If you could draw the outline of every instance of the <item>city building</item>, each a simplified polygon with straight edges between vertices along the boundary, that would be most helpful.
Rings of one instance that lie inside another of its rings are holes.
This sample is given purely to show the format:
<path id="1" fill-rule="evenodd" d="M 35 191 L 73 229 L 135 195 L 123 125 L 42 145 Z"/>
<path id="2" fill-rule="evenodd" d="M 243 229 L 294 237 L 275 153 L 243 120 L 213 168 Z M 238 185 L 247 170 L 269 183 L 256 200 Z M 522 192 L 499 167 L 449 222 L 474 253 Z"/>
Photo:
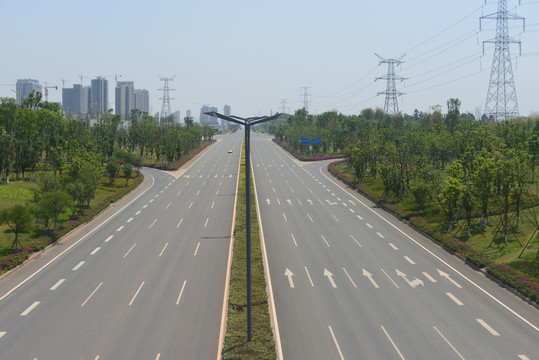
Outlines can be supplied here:
<path id="1" fill-rule="evenodd" d="M 121 115 L 123 119 L 127 119 L 131 112 L 131 110 L 135 109 L 135 90 L 133 81 L 118 81 L 115 90 L 115 113 Z"/>
<path id="2" fill-rule="evenodd" d="M 225 104 L 223 108 L 223 114 L 230 117 L 231 113 L 231 107 L 232 106 Z M 221 120 L 221 126 L 224 128 L 228 127 L 226 126 L 228 125 L 226 120 L 222 119 Z"/>
<path id="3" fill-rule="evenodd" d="M 72 88 L 62 88 L 62 108 L 65 113 L 70 113 L 75 115 L 80 114 L 86 114 L 88 111 L 88 107 L 90 92 L 90 86 L 84 86 L 84 87 L 79 84 L 74 84 Z"/>
<path id="4" fill-rule="evenodd" d="M 92 79 L 91 82 L 90 101 L 89 108 L 89 112 L 95 115 L 103 114 L 107 112 L 109 107 L 108 94 L 108 81 L 106 78 L 98 76 L 96 79 Z"/>
<path id="5" fill-rule="evenodd" d="M 42 85 L 39 85 L 39 80 L 31 79 L 18 79 L 16 83 L 16 103 L 20 105 L 33 91 L 37 92 L 41 92 Z"/>
<path id="6" fill-rule="evenodd" d="M 209 125 L 208 126 L 218 127 L 219 126 L 218 119 L 214 117 L 207 115 L 203 114 L 206 112 L 218 112 L 218 111 L 217 107 L 212 107 L 205 105 L 201 108 L 199 124 L 203 126 Z"/>
<path id="7" fill-rule="evenodd" d="M 143 113 L 150 114 L 150 108 L 149 91 L 145 89 L 135 89 L 134 92 L 134 108 L 137 109 Z"/>

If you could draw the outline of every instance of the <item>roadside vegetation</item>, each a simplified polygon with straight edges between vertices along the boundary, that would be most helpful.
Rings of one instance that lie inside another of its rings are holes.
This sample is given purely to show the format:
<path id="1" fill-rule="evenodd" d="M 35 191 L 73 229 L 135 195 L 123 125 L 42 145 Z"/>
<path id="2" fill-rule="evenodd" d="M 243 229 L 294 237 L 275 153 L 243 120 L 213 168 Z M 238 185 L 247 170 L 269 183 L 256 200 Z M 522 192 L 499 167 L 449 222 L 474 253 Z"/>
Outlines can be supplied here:
<path id="1" fill-rule="evenodd" d="M 252 180 L 251 184 L 251 244 L 252 256 L 251 260 L 252 270 L 252 341 L 247 343 L 247 311 L 246 288 L 246 217 L 245 206 L 246 202 L 245 185 L 245 154 L 243 149 L 241 157 L 241 164 L 236 213 L 236 219 L 231 277 L 227 327 L 223 352 L 223 359 L 256 359 L 263 360 L 276 358 L 275 344 L 271 326 L 268 304 L 268 298 L 263 264 L 255 199 Z"/>
<path id="2" fill-rule="evenodd" d="M 169 118 L 158 119 L 134 110 L 126 121 L 122 121 L 119 115 L 103 114 L 90 129 L 87 122 L 74 119 L 66 119 L 58 104 L 41 101 L 41 93 L 32 93 L 19 107 L 12 98 L 0 98 L 0 275 L 21 263 L 33 252 L 41 250 L 71 230 L 90 219 L 138 185 L 143 179 L 139 172 L 143 165 L 166 169 L 176 169 L 212 142 L 213 128 L 197 126 L 190 117 L 185 119 L 186 126 L 175 125 Z"/>
<path id="3" fill-rule="evenodd" d="M 539 152 L 539 119 L 526 118 L 497 122 L 484 118 L 477 120 L 470 114 L 461 114 L 459 99 L 449 99 L 447 114 L 442 115 L 440 107 L 434 107 L 432 113 L 421 113 L 417 111 L 412 115 L 387 115 L 380 110 L 364 109 L 359 116 L 345 116 L 332 111 L 314 117 L 301 109 L 285 123 L 273 128 L 279 141 L 301 153 L 306 147 L 299 142 L 300 137 L 322 137 L 321 154 L 342 152 L 345 159 L 328 167 L 331 172 L 387 209 L 408 222 L 469 262 L 534 301 L 539 302 L 539 187 L 535 174 Z"/>

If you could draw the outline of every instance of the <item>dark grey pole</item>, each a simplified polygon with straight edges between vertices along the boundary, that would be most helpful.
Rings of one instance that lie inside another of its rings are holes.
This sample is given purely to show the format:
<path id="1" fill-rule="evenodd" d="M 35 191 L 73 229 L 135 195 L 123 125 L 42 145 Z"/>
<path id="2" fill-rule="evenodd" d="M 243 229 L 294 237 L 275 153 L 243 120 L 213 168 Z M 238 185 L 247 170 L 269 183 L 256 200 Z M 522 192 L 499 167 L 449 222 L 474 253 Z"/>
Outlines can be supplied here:
<path id="1" fill-rule="evenodd" d="M 249 343 L 252 339 L 252 312 L 251 267 L 251 212 L 250 189 L 250 126 L 246 121 L 245 126 L 245 163 L 246 191 L 246 251 L 247 291 L 247 340 Z"/>

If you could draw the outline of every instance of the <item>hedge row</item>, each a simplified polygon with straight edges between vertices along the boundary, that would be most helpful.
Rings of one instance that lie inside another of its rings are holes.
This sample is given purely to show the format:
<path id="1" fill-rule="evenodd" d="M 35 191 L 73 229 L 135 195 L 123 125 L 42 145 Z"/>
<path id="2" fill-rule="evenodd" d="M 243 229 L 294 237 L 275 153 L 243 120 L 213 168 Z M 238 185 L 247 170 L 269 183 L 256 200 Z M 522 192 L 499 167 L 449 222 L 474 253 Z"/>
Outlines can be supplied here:
<path id="1" fill-rule="evenodd" d="M 207 141 L 203 141 L 200 147 L 192 151 L 187 155 L 181 158 L 179 161 L 175 162 L 173 166 L 168 166 L 160 164 L 154 164 L 144 163 L 144 166 L 147 167 L 156 169 L 161 170 L 173 171 L 177 170 L 193 158 L 210 145 L 216 142 L 215 138 Z"/>
<path id="2" fill-rule="evenodd" d="M 275 138 L 274 137 L 273 141 L 282 147 L 287 151 L 290 153 L 299 160 L 302 161 L 318 161 L 322 160 L 339 159 L 344 157 L 341 155 L 328 156 L 320 157 L 306 157 L 298 153 L 298 152 L 291 148 L 286 144 Z"/>
<path id="3" fill-rule="evenodd" d="M 354 181 L 338 170 L 337 165 L 344 162 L 343 160 L 328 164 L 328 170 L 336 177 L 348 185 L 360 192 L 368 198 L 394 214 L 404 220 L 442 245 L 447 249 L 463 258 L 470 263 L 479 268 L 483 268 L 496 279 L 521 293 L 523 295 L 539 305 L 539 285 L 521 273 L 510 266 L 493 262 L 483 253 L 473 248 L 468 244 L 457 239 L 441 231 L 420 217 L 416 216 L 383 198 L 367 187 Z"/>

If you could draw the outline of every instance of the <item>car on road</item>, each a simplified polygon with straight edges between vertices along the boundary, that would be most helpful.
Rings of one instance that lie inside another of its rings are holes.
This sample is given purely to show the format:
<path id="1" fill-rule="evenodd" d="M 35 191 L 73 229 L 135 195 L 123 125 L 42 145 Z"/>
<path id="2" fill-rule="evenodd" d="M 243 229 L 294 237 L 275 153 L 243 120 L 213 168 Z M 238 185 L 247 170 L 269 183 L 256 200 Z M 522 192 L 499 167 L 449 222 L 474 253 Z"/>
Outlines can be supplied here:
<path id="1" fill-rule="evenodd" d="M 233 151 L 234 150 L 230 149 L 229 148 L 228 153 L 232 153 Z"/>

